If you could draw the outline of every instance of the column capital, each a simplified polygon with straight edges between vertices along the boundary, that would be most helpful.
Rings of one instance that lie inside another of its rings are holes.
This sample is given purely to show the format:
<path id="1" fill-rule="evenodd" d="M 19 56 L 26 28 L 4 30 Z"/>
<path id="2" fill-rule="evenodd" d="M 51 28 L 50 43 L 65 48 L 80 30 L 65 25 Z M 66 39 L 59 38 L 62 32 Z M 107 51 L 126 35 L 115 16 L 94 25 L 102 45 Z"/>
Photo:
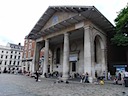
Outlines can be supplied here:
<path id="1" fill-rule="evenodd" d="M 67 32 L 65 33 L 63 34 L 65 35 L 69 35 L 69 33 Z"/>
<path id="2" fill-rule="evenodd" d="M 49 39 L 45 39 L 46 42 L 49 42 Z"/>
<path id="3" fill-rule="evenodd" d="M 87 26 L 83 26 L 84 30 L 91 29 L 93 29 L 93 27 L 89 25 L 85 25 Z"/>

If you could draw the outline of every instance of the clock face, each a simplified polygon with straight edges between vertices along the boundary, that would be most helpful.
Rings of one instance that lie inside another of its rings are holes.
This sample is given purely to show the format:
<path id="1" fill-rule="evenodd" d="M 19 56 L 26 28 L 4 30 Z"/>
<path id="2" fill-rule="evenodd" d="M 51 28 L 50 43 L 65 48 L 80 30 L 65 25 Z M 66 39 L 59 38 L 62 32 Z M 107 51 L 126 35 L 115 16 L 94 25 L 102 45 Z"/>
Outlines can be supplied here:
<path id="1" fill-rule="evenodd" d="M 58 22 L 58 16 L 53 16 L 52 24 L 53 23 L 54 24 Z"/>
<path id="2" fill-rule="evenodd" d="M 76 51 L 77 49 L 77 45 L 74 41 L 71 45 L 71 51 Z"/>

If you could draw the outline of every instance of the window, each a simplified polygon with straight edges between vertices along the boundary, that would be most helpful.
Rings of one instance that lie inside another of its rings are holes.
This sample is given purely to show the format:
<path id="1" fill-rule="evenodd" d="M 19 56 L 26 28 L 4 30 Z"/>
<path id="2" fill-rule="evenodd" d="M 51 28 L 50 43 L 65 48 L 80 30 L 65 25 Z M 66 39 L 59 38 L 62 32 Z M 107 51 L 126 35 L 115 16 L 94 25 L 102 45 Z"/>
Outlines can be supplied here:
<path id="1" fill-rule="evenodd" d="M 7 63 L 7 61 L 5 61 L 5 66 Z"/>
<path id="2" fill-rule="evenodd" d="M 25 47 L 25 50 L 27 50 L 27 44 Z"/>
<path id="3" fill-rule="evenodd" d="M 16 58 L 16 54 L 14 58 L 15 60 Z"/>
<path id="4" fill-rule="evenodd" d="M 14 48 L 13 44 L 12 46 L 11 44 L 11 48 Z"/>
<path id="5" fill-rule="evenodd" d="M 4 57 L 7 59 L 8 56 Z"/>
<path id="6" fill-rule="evenodd" d="M 13 53 L 13 51 L 10 52 Z"/>
<path id="7" fill-rule="evenodd" d="M 20 59 L 20 56 L 18 56 L 18 59 Z"/>
<path id="8" fill-rule="evenodd" d="M 15 60 L 13 64 L 15 65 L 15 61 L 16 62 Z"/>
<path id="9" fill-rule="evenodd" d="M 28 43 L 28 42 L 27 38 L 25 42 Z"/>
<path id="10" fill-rule="evenodd" d="M 19 62 L 20 64 L 19 60 L 17 64 L 19 67 Z"/>
<path id="11" fill-rule="evenodd" d="M 15 51 L 15 54 L 17 54 L 17 51 Z"/>
<path id="12" fill-rule="evenodd" d="M 11 60 L 9 64 L 11 65 Z"/>
<path id="13" fill-rule="evenodd" d="M 56 53 L 56 64 L 59 64 L 60 62 L 60 48 L 57 48 Z"/>
<path id="14" fill-rule="evenodd" d="M 29 42 L 32 42 L 31 38 L 30 40 L 29 38 Z"/>
<path id="15" fill-rule="evenodd" d="M 1 58 L 3 58 L 3 55 L 1 55 Z"/>
<path id="16" fill-rule="evenodd" d="M 28 56 L 30 59 L 31 55 L 31 51 L 28 52 Z"/>
<path id="17" fill-rule="evenodd" d="M 29 49 L 33 48 L 32 47 L 32 43 L 29 43 Z"/>
<path id="18" fill-rule="evenodd" d="M 1 52 L 4 53 L 4 51 Z"/>
<path id="19" fill-rule="evenodd" d="M 0 60 L 0 66 L 2 64 L 2 60 Z"/>
<path id="20" fill-rule="evenodd" d="M 12 58 L 12 55 L 9 57 Z"/>
<path id="21" fill-rule="evenodd" d="M 8 51 L 5 52 L 8 53 Z"/>
<path id="22" fill-rule="evenodd" d="M 24 54 L 24 58 L 26 58 L 26 51 Z"/>

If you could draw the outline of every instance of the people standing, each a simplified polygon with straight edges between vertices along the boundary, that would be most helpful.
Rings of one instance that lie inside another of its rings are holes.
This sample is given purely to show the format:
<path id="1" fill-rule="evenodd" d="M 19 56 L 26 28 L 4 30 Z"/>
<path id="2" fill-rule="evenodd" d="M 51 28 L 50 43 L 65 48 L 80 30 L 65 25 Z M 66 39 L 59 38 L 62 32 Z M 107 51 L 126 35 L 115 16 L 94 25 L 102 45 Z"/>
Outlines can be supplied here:
<path id="1" fill-rule="evenodd" d="M 81 76 L 81 81 L 79 82 L 83 83 L 85 79 L 85 75 L 84 72 Z"/>
<path id="2" fill-rule="evenodd" d="M 119 71 L 118 76 L 118 80 L 121 80 L 121 73 Z"/>
<path id="3" fill-rule="evenodd" d="M 88 72 L 86 72 L 85 77 L 85 83 L 89 83 L 89 78 L 88 80 L 89 75 Z"/>
<path id="4" fill-rule="evenodd" d="M 124 83 L 124 73 L 125 72 L 121 71 L 121 80 L 122 86 Z"/>
<path id="5" fill-rule="evenodd" d="M 111 76 L 109 71 L 108 74 L 108 80 L 111 80 Z"/>
<path id="6" fill-rule="evenodd" d="M 95 71 L 95 76 L 97 82 L 98 80 L 98 78 L 97 71 Z"/>
<path id="7" fill-rule="evenodd" d="M 38 82 L 39 76 L 39 71 L 37 71 L 35 72 L 36 76 L 36 82 Z"/>
<path id="8" fill-rule="evenodd" d="M 126 70 L 124 73 L 124 83 L 125 87 L 128 87 L 128 72 Z"/>

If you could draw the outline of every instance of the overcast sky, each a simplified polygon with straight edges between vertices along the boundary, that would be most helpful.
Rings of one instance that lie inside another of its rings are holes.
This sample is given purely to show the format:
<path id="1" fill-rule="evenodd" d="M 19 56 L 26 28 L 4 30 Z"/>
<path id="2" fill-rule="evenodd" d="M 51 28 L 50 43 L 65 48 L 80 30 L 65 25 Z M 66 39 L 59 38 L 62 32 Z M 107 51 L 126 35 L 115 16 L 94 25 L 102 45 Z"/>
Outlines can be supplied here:
<path id="1" fill-rule="evenodd" d="M 20 43 L 23 45 L 24 45 L 24 39 L 26 35 L 30 32 L 39 19 L 49 6 L 56 5 L 65 5 L 90 6 L 95 6 L 109 21 L 113 24 L 114 24 L 114 20 L 117 16 L 117 12 L 118 12 L 127 5 L 128 1 L 128 0 L 0 0 L 0 45 L 6 45 L 8 42 L 11 43 L 17 44 Z"/>

